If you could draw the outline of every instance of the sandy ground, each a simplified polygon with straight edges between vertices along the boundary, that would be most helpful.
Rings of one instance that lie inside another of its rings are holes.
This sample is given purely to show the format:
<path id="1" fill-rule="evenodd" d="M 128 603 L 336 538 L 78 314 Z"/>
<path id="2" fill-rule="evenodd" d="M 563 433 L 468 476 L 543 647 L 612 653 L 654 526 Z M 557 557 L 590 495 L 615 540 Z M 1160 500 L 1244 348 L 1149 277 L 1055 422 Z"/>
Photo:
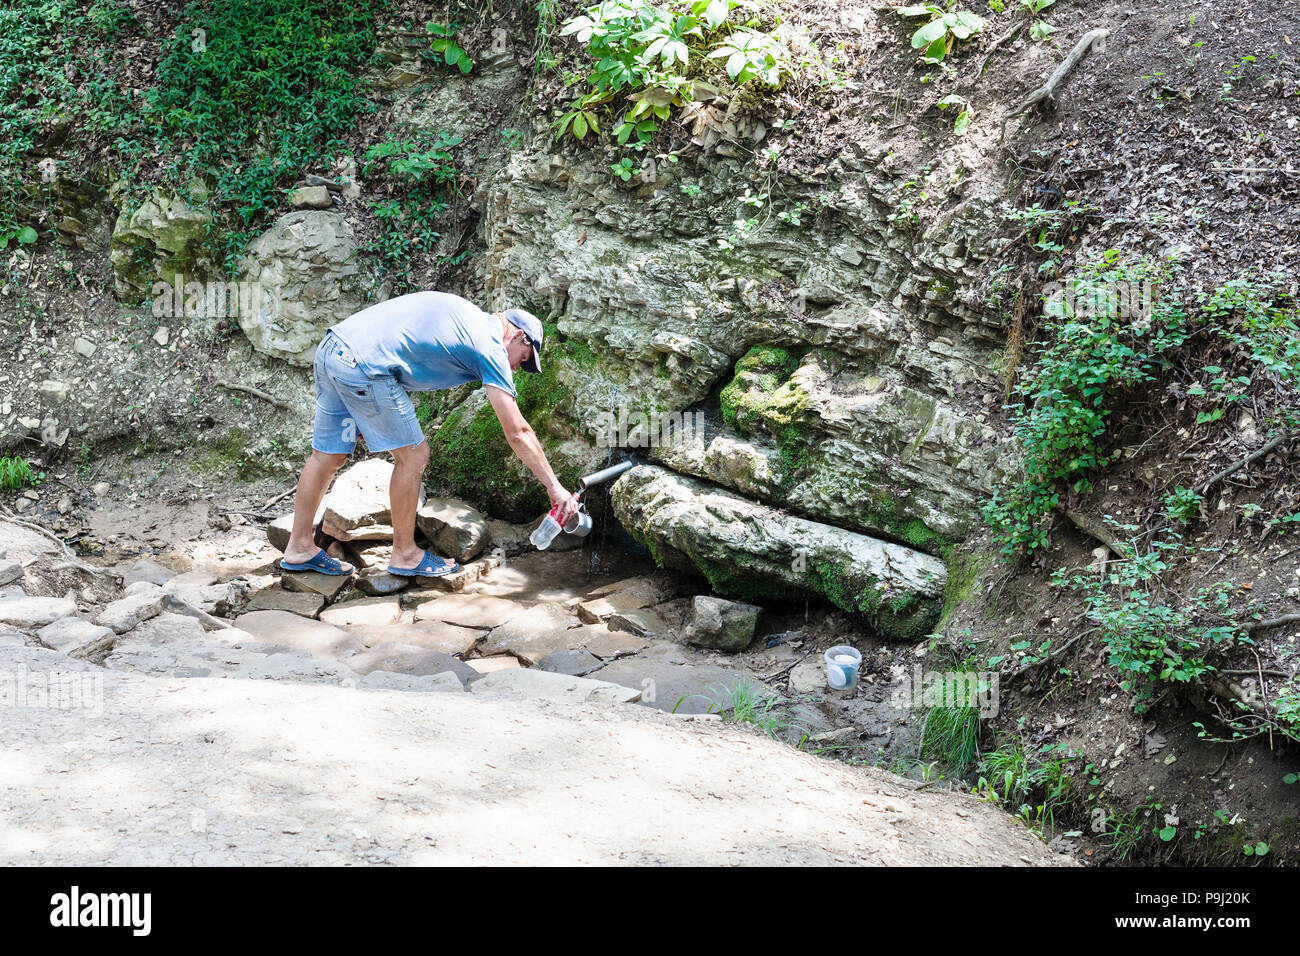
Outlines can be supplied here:
<path id="1" fill-rule="evenodd" d="M 0 861 L 7 864 L 126 865 L 293 864 L 1039 864 L 1070 863 L 1047 849 L 1016 820 L 967 796 L 910 791 L 911 783 L 878 770 L 860 769 L 803 754 L 747 728 L 679 719 L 638 707 L 476 699 L 471 694 L 411 693 L 233 679 L 160 679 L 90 667 L 40 649 L 6 646 L 0 648 L 4 673 L 24 673 L 30 688 L 51 667 L 101 678 L 103 702 L 86 709 L 0 707 L 0 733 L 5 753 L 1 766 Z"/>

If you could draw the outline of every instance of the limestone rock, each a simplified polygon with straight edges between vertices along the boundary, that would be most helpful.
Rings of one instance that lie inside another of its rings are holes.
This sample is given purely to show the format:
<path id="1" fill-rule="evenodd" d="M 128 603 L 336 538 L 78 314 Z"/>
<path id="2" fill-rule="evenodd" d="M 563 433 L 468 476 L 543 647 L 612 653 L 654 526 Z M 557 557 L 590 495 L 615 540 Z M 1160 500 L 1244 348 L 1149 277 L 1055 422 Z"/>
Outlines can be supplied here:
<path id="1" fill-rule="evenodd" d="M 495 569 L 501 566 L 501 558 L 489 556 L 461 565 L 455 572 L 433 577 L 418 577 L 410 579 L 417 588 L 459 592 L 486 576 Z"/>
<path id="2" fill-rule="evenodd" d="M 396 623 L 401 614 L 400 602 L 394 597 L 379 597 L 345 601 L 335 605 L 320 613 L 320 620 L 339 627 L 380 627 Z"/>
<path id="3" fill-rule="evenodd" d="M 362 677 L 358 683 L 359 687 L 372 690 L 392 690 L 412 692 L 443 692 L 464 693 L 465 686 L 455 673 L 449 671 L 419 676 L 382 670 L 374 670 Z"/>
<path id="4" fill-rule="evenodd" d="M 648 639 L 665 638 L 670 636 L 670 629 L 666 622 L 652 608 L 641 608 L 611 613 L 603 622 L 612 630 L 626 631 L 639 637 Z"/>
<path id="5" fill-rule="evenodd" d="M 427 500 L 417 512 L 417 526 L 428 538 L 440 554 L 453 558 L 462 564 L 472 560 L 482 553 L 491 539 L 490 529 L 482 514 L 471 506 L 455 499 L 439 498 Z"/>
<path id="6" fill-rule="evenodd" d="M 55 650 L 65 653 L 75 648 L 111 635 L 113 631 L 108 628 L 77 617 L 64 617 L 37 630 L 37 636 L 42 642 Z"/>
<path id="7" fill-rule="evenodd" d="M 508 655 L 496 655 L 492 656 L 470 659 L 466 663 L 479 674 L 487 674 L 502 670 L 519 669 L 522 665 L 518 658 Z"/>
<path id="8" fill-rule="evenodd" d="M 363 651 L 348 659 L 347 665 L 360 674 L 368 674 L 374 671 L 387 671 L 419 676 L 448 672 L 455 674 L 463 684 L 479 676 L 476 671 L 451 655 L 419 646 L 397 643 L 386 643 Z"/>
<path id="9" fill-rule="evenodd" d="M 256 350 L 301 366 L 310 365 L 327 328 L 365 307 L 365 284 L 359 273 L 356 239 L 344 214 L 325 210 L 299 210 L 281 217 L 269 230 L 250 243 L 241 267 L 241 281 L 253 284 L 260 294 L 260 307 L 239 315 L 239 325 Z"/>
<path id="10" fill-rule="evenodd" d="M 174 572 L 164 568 L 148 558 L 143 558 L 133 563 L 123 576 L 123 586 L 128 587 L 136 582 L 144 581 L 160 587 L 176 576 Z"/>
<path id="11" fill-rule="evenodd" d="M 495 628 L 505 623 L 526 609 L 514 602 L 500 598 L 472 595 L 454 594 L 423 603 L 415 611 L 415 621 L 435 620 L 470 628 Z"/>
<path id="12" fill-rule="evenodd" d="M 612 490 L 615 513 L 623 527 L 648 546 L 661 564 L 706 575 L 717 590 L 741 596 L 760 594 L 795 596 L 808 590 L 823 595 L 840 607 L 867 615 L 885 636 L 900 639 L 922 638 L 937 621 L 948 570 L 939 559 L 899 545 L 777 511 L 718 488 L 655 466 L 640 465 L 622 475 Z"/>
<path id="13" fill-rule="evenodd" d="M 0 586 L 8 585 L 14 582 L 21 580 L 24 575 L 24 568 L 21 562 L 9 559 L 0 559 Z"/>
<path id="14" fill-rule="evenodd" d="M 211 214 L 201 207 L 204 197 L 158 194 L 148 197 L 135 211 L 119 215 L 110 240 L 109 257 L 114 269 L 114 284 L 119 297 L 153 296 L 156 282 L 165 293 L 164 308 L 169 312 L 175 309 L 173 286 L 178 280 L 183 284 L 201 279 L 211 266 L 201 255 L 201 245 L 212 219 Z"/>
<path id="15" fill-rule="evenodd" d="M 743 651 L 752 642 L 761 607 L 708 596 L 695 596 L 692 602 L 691 611 L 683 636 L 687 643 L 728 651 Z"/>
<path id="16" fill-rule="evenodd" d="M 164 594 L 161 588 L 153 587 L 153 590 L 132 594 L 109 604 L 94 618 L 96 623 L 108 628 L 117 634 L 122 634 L 161 612 L 163 607 Z"/>
<path id="17" fill-rule="evenodd" d="M 315 571 L 295 572 L 286 571 L 281 573 L 280 583 L 285 590 L 316 594 L 330 601 L 351 582 L 352 577 L 348 575 L 328 575 Z"/>
<path id="18" fill-rule="evenodd" d="M 535 665 L 538 669 L 571 676 L 583 676 L 600 668 L 604 664 L 601 660 L 586 650 L 580 649 L 571 649 L 554 652 L 541 660 Z"/>
<path id="19" fill-rule="evenodd" d="M 414 579 L 392 575 L 376 567 L 362 571 L 356 578 L 356 584 L 357 588 L 368 595 L 375 596 L 386 596 L 398 594 L 411 586 Z"/>
<path id="20" fill-rule="evenodd" d="M 236 619 L 236 626 L 261 640 L 307 651 L 314 656 L 343 660 L 361 651 L 362 643 L 344 630 L 327 623 L 311 620 L 286 611 L 264 610 L 244 614 Z"/>
<path id="21" fill-rule="evenodd" d="M 276 585 L 259 590 L 252 595 L 245 606 L 245 612 L 268 610 L 286 611 L 305 617 L 315 617 L 325 605 L 324 597 L 314 592 L 300 592 L 290 591 Z"/>
<path id="22" fill-rule="evenodd" d="M 464 655 L 469 653 L 484 635 L 486 631 L 462 627 L 435 620 L 425 620 L 412 623 L 400 623 L 384 626 L 350 626 L 345 629 L 369 647 L 378 647 L 390 643 L 398 643 L 420 647 L 452 655 Z"/>
<path id="23" fill-rule="evenodd" d="M 392 463 L 384 459 L 372 458 L 356 463 L 338 476 L 324 499 L 323 532 L 341 541 L 374 540 L 391 541 L 392 535 L 389 486 L 393 470 Z M 424 490 L 420 489 L 420 503 L 424 501 Z"/>
<path id="24" fill-rule="evenodd" d="M 612 631 L 603 624 L 590 624 L 574 630 L 582 632 L 579 636 L 583 646 L 592 654 L 605 661 L 638 653 L 649 647 L 649 643 L 627 632 Z"/>
<path id="25" fill-rule="evenodd" d="M 328 189 L 324 186 L 300 186 L 291 191 L 289 198 L 290 204 L 296 208 L 303 209 L 327 209 L 332 208 L 332 200 Z"/>
<path id="26" fill-rule="evenodd" d="M 543 604 L 521 610 L 507 622 L 495 628 L 484 641 L 480 651 L 485 655 L 509 653 L 532 665 L 555 652 L 577 646 L 573 630 L 578 623 L 576 618 L 556 605 Z"/>
<path id="27" fill-rule="evenodd" d="M 640 691 L 604 681 L 570 676 L 534 669 L 506 669 L 487 674 L 471 685 L 471 692 L 484 697 L 522 697 L 561 701 L 619 703 L 631 703 L 640 699 Z"/>
<path id="28" fill-rule="evenodd" d="M 641 702 L 662 711 L 680 714 L 696 714 L 722 711 L 730 707 L 733 690 L 754 679 L 737 671 L 708 664 L 680 663 L 662 656 L 653 655 L 648 652 L 612 662 L 592 674 L 593 678 L 637 689 L 641 692 Z"/>

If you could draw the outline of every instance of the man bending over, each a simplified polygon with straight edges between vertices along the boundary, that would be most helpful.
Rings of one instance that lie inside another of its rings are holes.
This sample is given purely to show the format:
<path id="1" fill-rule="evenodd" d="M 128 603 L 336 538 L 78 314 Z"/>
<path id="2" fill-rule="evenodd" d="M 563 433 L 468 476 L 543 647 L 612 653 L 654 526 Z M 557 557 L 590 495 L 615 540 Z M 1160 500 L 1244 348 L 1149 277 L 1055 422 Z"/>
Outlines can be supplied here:
<path id="1" fill-rule="evenodd" d="M 354 448 L 358 432 L 364 436 L 370 452 L 390 452 L 395 464 L 390 485 L 393 550 L 389 573 L 400 576 L 437 576 L 457 570 L 456 561 L 445 561 L 416 546 L 414 537 L 419 491 L 430 450 L 407 391 L 433 391 L 481 380 L 511 448 L 545 487 L 562 523 L 578 511 L 577 499 L 557 480 L 535 433 L 518 410 L 512 372 L 521 368 L 539 374 L 543 329 L 538 318 L 520 308 L 488 315 L 460 296 L 426 290 L 394 298 L 358 312 L 330 329 L 316 352 L 314 369 L 316 402 L 312 452 L 297 486 L 292 533 L 280 566 L 291 571 L 311 570 L 334 575 L 351 574 L 355 568 L 315 546 L 313 518 L 333 477 Z"/>

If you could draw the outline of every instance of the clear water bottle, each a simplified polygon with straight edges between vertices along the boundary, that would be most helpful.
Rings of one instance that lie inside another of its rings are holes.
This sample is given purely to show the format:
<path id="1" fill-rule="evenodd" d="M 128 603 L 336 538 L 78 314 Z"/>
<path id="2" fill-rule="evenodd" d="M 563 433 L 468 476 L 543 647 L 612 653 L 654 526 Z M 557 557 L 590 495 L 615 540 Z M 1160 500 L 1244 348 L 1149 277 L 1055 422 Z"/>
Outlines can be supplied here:
<path id="1" fill-rule="evenodd" d="M 562 529 L 555 516 L 559 507 L 558 505 L 551 509 L 538 527 L 530 536 L 531 543 L 540 550 L 546 550 Z"/>

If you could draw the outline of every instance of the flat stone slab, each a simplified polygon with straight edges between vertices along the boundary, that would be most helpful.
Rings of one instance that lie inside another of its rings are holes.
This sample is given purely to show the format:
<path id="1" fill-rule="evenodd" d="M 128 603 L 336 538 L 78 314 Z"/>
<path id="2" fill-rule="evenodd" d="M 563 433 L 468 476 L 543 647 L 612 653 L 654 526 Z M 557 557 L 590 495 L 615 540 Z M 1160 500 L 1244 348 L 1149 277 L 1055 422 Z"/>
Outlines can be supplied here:
<path id="1" fill-rule="evenodd" d="M 515 697 L 538 698 L 556 701 L 631 703 L 640 699 L 640 692 L 614 683 L 532 669 L 499 670 L 485 675 L 470 686 L 471 692 L 484 697 Z"/>
<path id="2" fill-rule="evenodd" d="M 576 610 L 585 623 L 595 623 L 603 620 L 614 613 L 648 607 L 660 602 L 662 596 L 657 588 L 642 581 L 623 589 L 617 590 L 606 595 L 593 598 L 578 604 Z"/>
<path id="3" fill-rule="evenodd" d="M 259 590 L 252 595 L 244 609 L 248 612 L 266 610 L 286 611 L 306 617 L 315 617 L 325 605 L 325 600 L 320 594 L 308 591 L 304 592 L 289 591 L 277 585 Z"/>
<path id="4" fill-rule="evenodd" d="M 137 582 L 144 581 L 159 586 L 163 585 L 176 576 L 174 572 L 164 568 L 148 558 L 135 561 L 123 575 L 122 583 L 124 588 Z M 0 573 L 0 579 L 4 575 Z"/>
<path id="5" fill-rule="evenodd" d="M 612 630 L 625 631 L 642 638 L 653 639 L 670 637 L 671 630 L 665 621 L 652 609 L 648 607 L 615 612 L 604 619 L 604 624 Z"/>
<path id="6" fill-rule="evenodd" d="M 584 676 L 602 667 L 604 662 L 587 651 L 582 649 L 572 649 L 555 652 L 540 661 L 536 664 L 537 669 L 572 676 Z"/>
<path id="7" fill-rule="evenodd" d="M 531 665 L 555 652 L 578 646 L 577 631 L 578 619 L 557 605 L 543 604 L 519 611 L 506 623 L 492 630 L 480 648 L 484 655 L 504 653 L 513 654 Z"/>
<path id="8" fill-rule="evenodd" d="M 788 674 L 788 689 L 792 695 L 826 695 L 830 690 L 827 680 L 826 664 L 822 655 L 818 653 L 807 658 L 794 666 Z"/>
<path id="9" fill-rule="evenodd" d="M 411 623 L 401 622 L 380 627 L 372 626 L 350 626 L 345 629 L 368 647 L 378 647 L 393 643 L 412 645 L 451 655 L 468 654 L 487 632 L 483 630 L 462 627 L 439 621 L 428 620 Z"/>
<path id="10" fill-rule="evenodd" d="M 111 629 L 77 617 L 65 617 L 43 627 L 37 631 L 37 637 L 44 643 L 55 650 L 65 653 L 75 648 L 108 636 L 114 633 Z"/>
<path id="11" fill-rule="evenodd" d="M 386 671 L 417 676 L 451 672 L 463 683 L 479 678 L 479 673 L 453 656 L 440 652 L 412 645 L 390 643 L 367 649 L 347 660 L 346 664 L 359 674 L 368 674 L 374 671 Z"/>
<path id="12" fill-rule="evenodd" d="M 464 693 L 466 688 L 454 673 L 448 672 L 418 676 L 387 671 L 377 670 L 363 676 L 358 683 L 359 687 L 372 690 L 394 690 L 410 692 L 445 692 Z"/>
<path id="13" fill-rule="evenodd" d="M 522 667 L 519 659 L 510 655 L 499 655 L 472 659 L 465 662 L 479 674 L 489 674 L 497 671 L 518 669 Z"/>
<path id="14" fill-rule="evenodd" d="M 320 613 L 320 620 L 340 627 L 381 627 L 397 623 L 401 613 L 400 601 L 395 597 L 375 597 L 341 602 Z"/>
<path id="15" fill-rule="evenodd" d="M 438 620 L 465 627 L 484 628 L 495 628 L 507 622 L 516 614 L 524 610 L 522 606 L 512 601 L 488 596 L 458 594 L 438 598 L 419 605 L 415 612 L 415 621 Z"/>
<path id="16" fill-rule="evenodd" d="M 286 611 L 266 610 L 242 614 L 235 622 L 237 627 L 261 640 L 303 650 L 317 657 L 343 660 L 361 651 L 364 647 L 357 638 L 342 629 L 328 623 L 312 620 Z"/>
<path id="17" fill-rule="evenodd" d="M 122 634 L 161 612 L 165 595 L 161 589 L 152 585 L 142 585 L 152 590 L 135 593 L 107 605 L 95 618 L 95 622 L 111 629 L 114 633 Z"/>
<path id="18" fill-rule="evenodd" d="M 641 654 L 612 662 L 592 674 L 594 678 L 637 689 L 641 692 L 641 702 L 656 709 L 671 713 L 694 714 L 723 711 L 731 706 L 732 690 L 753 677 L 716 665 L 675 663 L 668 659 Z"/>
<path id="19" fill-rule="evenodd" d="M 359 681 L 354 671 L 335 661 L 316 657 L 304 651 L 296 650 L 262 656 L 240 667 L 232 676 L 246 679 L 288 681 L 307 683 L 340 684 L 355 686 Z"/>
<path id="20" fill-rule="evenodd" d="M 47 625 L 61 618 L 76 614 L 77 608 L 75 601 L 62 598 L 44 597 L 10 597 L 0 599 L 0 622 L 28 628 Z"/>
<path id="21" fill-rule="evenodd" d="M 317 594 L 328 600 L 333 600 L 354 578 L 350 575 L 328 575 L 313 571 L 296 572 L 282 571 L 280 581 L 281 585 L 285 590 Z"/>
<path id="22" fill-rule="evenodd" d="M 650 643 L 627 632 L 612 631 L 603 624 L 592 624 L 576 629 L 587 633 L 582 635 L 582 645 L 592 654 L 604 660 L 609 660 L 638 653 L 650 647 Z"/>
<path id="23" fill-rule="evenodd" d="M 24 568 L 21 562 L 10 559 L 0 560 L 0 586 L 8 585 L 20 580 L 24 575 Z"/>

